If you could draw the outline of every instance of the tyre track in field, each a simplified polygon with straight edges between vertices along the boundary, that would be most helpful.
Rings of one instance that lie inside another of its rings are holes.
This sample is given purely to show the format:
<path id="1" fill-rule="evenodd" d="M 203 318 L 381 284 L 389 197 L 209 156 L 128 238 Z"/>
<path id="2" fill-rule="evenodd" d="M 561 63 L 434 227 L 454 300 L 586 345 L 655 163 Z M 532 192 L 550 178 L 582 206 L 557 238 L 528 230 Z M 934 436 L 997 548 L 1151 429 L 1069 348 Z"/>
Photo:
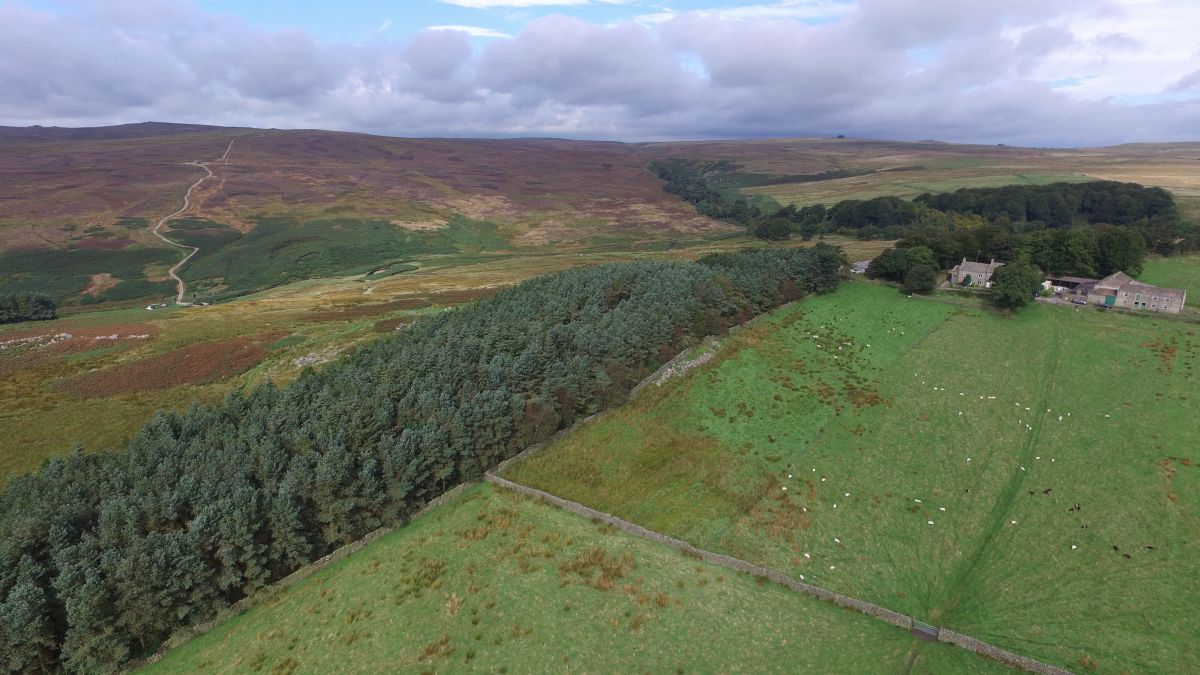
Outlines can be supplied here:
<path id="1" fill-rule="evenodd" d="M 177 296 L 176 305 L 191 305 L 183 300 L 186 290 L 186 284 L 177 272 L 193 257 L 199 252 L 200 248 L 179 243 L 168 238 L 159 231 L 165 224 L 181 215 L 190 209 L 192 194 L 200 185 L 215 175 L 208 165 L 218 162 L 228 163 L 228 157 L 237 139 L 233 138 L 229 143 L 223 155 L 218 160 L 205 162 L 201 161 L 194 161 L 186 163 L 206 170 L 206 175 L 200 178 L 189 187 L 184 196 L 183 204 L 180 209 L 160 219 L 152 231 L 154 235 L 171 246 L 184 249 L 190 249 L 189 253 L 179 262 L 168 270 L 168 275 L 176 281 Z"/>
<path id="2" fill-rule="evenodd" d="M 1048 413 L 1044 411 L 1049 407 L 1057 372 L 1061 359 L 1061 327 L 1057 318 L 1052 316 L 1051 324 L 1053 331 L 1052 339 L 1046 356 L 1045 375 L 1041 384 L 1041 390 L 1032 427 L 1012 474 L 998 495 L 990 513 L 983 523 L 983 531 L 971 555 L 966 558 L 964 566 L 951 580 L 943 601 L 930 610 L 930 619 L 940 621 L 944 614 L 957 606 L 973 574 L 995 545 L 996 536 L 1003 529 L 1016 497 L 1020 492 L 1029 472 L 1020 470 L 1020 466 L 1032 463 Z M 916 653 L 922 645 L 915 645 L 903 671 L 910 672 L 915 661 Z"/>

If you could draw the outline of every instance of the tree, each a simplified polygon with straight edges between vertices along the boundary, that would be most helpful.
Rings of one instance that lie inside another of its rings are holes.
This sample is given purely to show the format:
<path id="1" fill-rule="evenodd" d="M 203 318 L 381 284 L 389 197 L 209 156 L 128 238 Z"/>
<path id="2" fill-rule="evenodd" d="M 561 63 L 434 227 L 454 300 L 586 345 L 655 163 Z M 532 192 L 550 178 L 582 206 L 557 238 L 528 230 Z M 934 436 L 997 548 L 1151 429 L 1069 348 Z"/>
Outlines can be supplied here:
<path id="1" fill-rule="evenodd" d="M 935 269 L 937 264 L 934 252 L 928 246 L 915 246 L 905 250 L 905 260 L 908 270 L 918 266 L 928 266 Z"/>
<path id="2" fill-rule="evenodd" d="M 903 286 L 904 290 L 910 293 L 927 294 L 932 292 L 937 287 L 937 275 L 936 271 L 932 266 L 926 265 L 917 265 L 909 270 L 904 279 Z"/>
<path id="3" fill-rule="evenodd" d="M 1096 266 L 1098 274 L 1103 277 L 1119 271 L 1135 276 L 1141 273 L 1146 252 L 1145 244 L 1141 235 L 1133 230 L 1106 226 L 1096 229 Z"/>
<path id="4" fill-rule="evenodd" d="M 1041 287 L 1043 279 L 1042 272 L 1027 260 L 1021 259 L 1005 265 L 996 270 L 992 277 L 991 299 L 996 306 L 1008 309 L 1014 309 L 1025 305 L 1037 294 Z"/>
<path id="5" fill-rule="evenodd" d="M 869 278 L 878 278 L 892 280 L 899 280 L 903 278 L 909 268 L 905 251 L 901 249 L 887 249 L 870 262 L 865 274 Z"/>
<path id="6" fill-rule="evenodd" d="M 753 234 L 756 238 L 766 240 L 785 240 L 790 237 L 792 225 L 788 219 L 779 217 L 772 217 L 760 221 L 753 227 Z"/>
<path id="7" fill-rule="evenodd" d="M 38 293 L 21 292 L 0 294 L 0 324 L 36 320 L 51 320 L 57 318 L 56 311 L 57 307 L 53 300 L 44 294 Z"/>

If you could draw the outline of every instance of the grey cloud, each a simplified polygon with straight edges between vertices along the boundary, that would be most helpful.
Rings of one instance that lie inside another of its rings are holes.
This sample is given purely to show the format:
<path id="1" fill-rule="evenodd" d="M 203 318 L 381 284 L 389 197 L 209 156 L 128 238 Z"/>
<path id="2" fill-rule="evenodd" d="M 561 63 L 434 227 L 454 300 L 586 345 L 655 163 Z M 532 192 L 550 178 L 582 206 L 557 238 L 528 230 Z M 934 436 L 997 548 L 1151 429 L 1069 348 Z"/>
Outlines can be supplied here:
<path id="1" fill-rule="evenodd" d="M 1175 92 L 1200 91 L 1200 70 L 1196 70 L 1188 74 L 1181 78 L 1169 87 L 1168 91 Z"/>
<path id="2" fill-rule="evenodd" d="M 1108 6 L 1082 1 L 861 0 L 858 10 L 840 21 L 816 25 L 789 20 L 740 20 L 683 12 L 654 28 L 628 23 L 604 27 L 561 15 L 536 20 L 514 37 L 475 50 L 465 33 L 427 30 L 400 40 L 380 40 L 361 45 L 330 44 L 301 31 L 269 31 L 205 12 L 182 0 L 85 0 L 50 14 L 0 0 L 0 124 L 102 124 L 146 119 L 282 127 L 317 127 L 408 135 L 539 135 L 631 139 L 827 134 L 1058 145 L 1193 137 L 1200 126 L 1200 104 L 1187 100 L 1135 106 L 1106 101 L 1083 101 L 1034 81 L 1034 72 L 1051 57 L 1088 48 L 1139 50 L 1136 39 L 1112 31 L 1082 43 L 1067 29 L 1070 19 Z M 1200 70 L 1177 80 L 1172 92 L 1200 90 Z M 931 60 L 913 60 L 913 49 L 935 55 Z"/>
<path id="3" fill-rule="evenodd" d="M 643 26 L 627 23 L 612 27 L 597 26 L 564 16 L 551 16 L 532 23 L 514 39 L 492 43 L 484 52 L 479 72 L 480 83 L 489 89 L 514 96 L 519 103 L 538 104 L 549 101 L 587 106 L 629 106 L 638 110 L 657 110 L 680 103 L 695 80 Z"/>

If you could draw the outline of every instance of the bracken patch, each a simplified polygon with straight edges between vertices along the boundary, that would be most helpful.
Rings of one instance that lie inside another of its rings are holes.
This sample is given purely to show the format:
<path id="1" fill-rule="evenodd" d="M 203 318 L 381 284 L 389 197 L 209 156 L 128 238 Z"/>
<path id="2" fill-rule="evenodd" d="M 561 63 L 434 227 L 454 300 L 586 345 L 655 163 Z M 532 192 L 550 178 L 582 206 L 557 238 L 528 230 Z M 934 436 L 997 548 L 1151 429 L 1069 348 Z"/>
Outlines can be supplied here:
<path id="1" fill-rule="evenodd" d="M 284 332 L 272 332 L 237 339 L 196 344 L 142 360 L 121 364 L 98 371 L 87 373 L 72 379 L 63 388 L 82 397 L 109 396 L 122 393 L 165 389 L 186 384 L 197 384 L 210 382 L 242 373 L 260 362 L 267 354 L 267 345 L 284 336 Z"/>

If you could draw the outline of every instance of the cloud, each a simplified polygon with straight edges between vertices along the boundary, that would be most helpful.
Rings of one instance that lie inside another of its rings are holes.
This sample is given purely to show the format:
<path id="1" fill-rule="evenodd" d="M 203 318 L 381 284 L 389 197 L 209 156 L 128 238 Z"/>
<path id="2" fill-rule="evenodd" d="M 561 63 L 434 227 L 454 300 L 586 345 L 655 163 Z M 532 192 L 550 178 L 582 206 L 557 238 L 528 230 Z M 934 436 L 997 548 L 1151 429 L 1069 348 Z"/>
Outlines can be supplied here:
<path id="1" fill-rule="evenodd" d="M 476 9 L 545 7 L 558 6 L 576 6 L 593 4 L 592 0 L 439 0 L 444 4 Z M 594 0 L 603 4 L 625 4 L 631 0 Z"/>
<path id="2" fill-rule="evenodd" d="M 1186 75 L 1178 80 L 1169 87 L 1169 91 L 1176 92 L 1200 91 L 1200 70 L 1196 70 Z"/>
<path id="3" fill-rule="evenodd" d="M 316 127 L 404 135 L 547 135 L 623 139 L 833 135 L 1050 145 L 1093 145 L 1138 140 L 1195 139 L 1200 125 L 1200 56 L 1192 29 L 1200 13 L 1191 0 L 1091 0 L 979 2 L 960 0 L 805 0 L 664 13 L 649 21 L 631 5 L 627 21 L 601 25 L 568 15 L 570 2 L 556 2 L 565 13 L 536 18 L 511 34 L 475 25 L 440 25 L 399 37 L 394 28 L 358 46 L 326 42 L 300 30 L 265 30 L 233 17 L 214 15 L 185 0 L 81 0 L 56 6 L 56 11 L 0 0 L 0 124 L 94 125 L 150 119 L 273 127 Z M 459 6 L 530 6 L 534 0 L 454 0 Z"/>
<path id="4" fill-rule="evenodd" d="M 465 25 L 437 25 L 430 26 L 425 30 L 434 31 L 451 31 L 464 33 L 473 37 L 496 38 L 512 38 L 511 34 L 484 27 Z"/>
<path id="5" fill-rule="evenodd" d="M 828 21 L 846 16 L 854 12 L 856 6 L 854 0 L 786 0 L 779 2 L 695 10 L 690 12 L 679 12 L 668 8 L 654 13 L 639 15 L 636 19 L 639 23 L 650 24 L 660 24 L 678 17 L 683 14 L 687 14 L 731 20 L 797 19 L 807 21 Z"/>

